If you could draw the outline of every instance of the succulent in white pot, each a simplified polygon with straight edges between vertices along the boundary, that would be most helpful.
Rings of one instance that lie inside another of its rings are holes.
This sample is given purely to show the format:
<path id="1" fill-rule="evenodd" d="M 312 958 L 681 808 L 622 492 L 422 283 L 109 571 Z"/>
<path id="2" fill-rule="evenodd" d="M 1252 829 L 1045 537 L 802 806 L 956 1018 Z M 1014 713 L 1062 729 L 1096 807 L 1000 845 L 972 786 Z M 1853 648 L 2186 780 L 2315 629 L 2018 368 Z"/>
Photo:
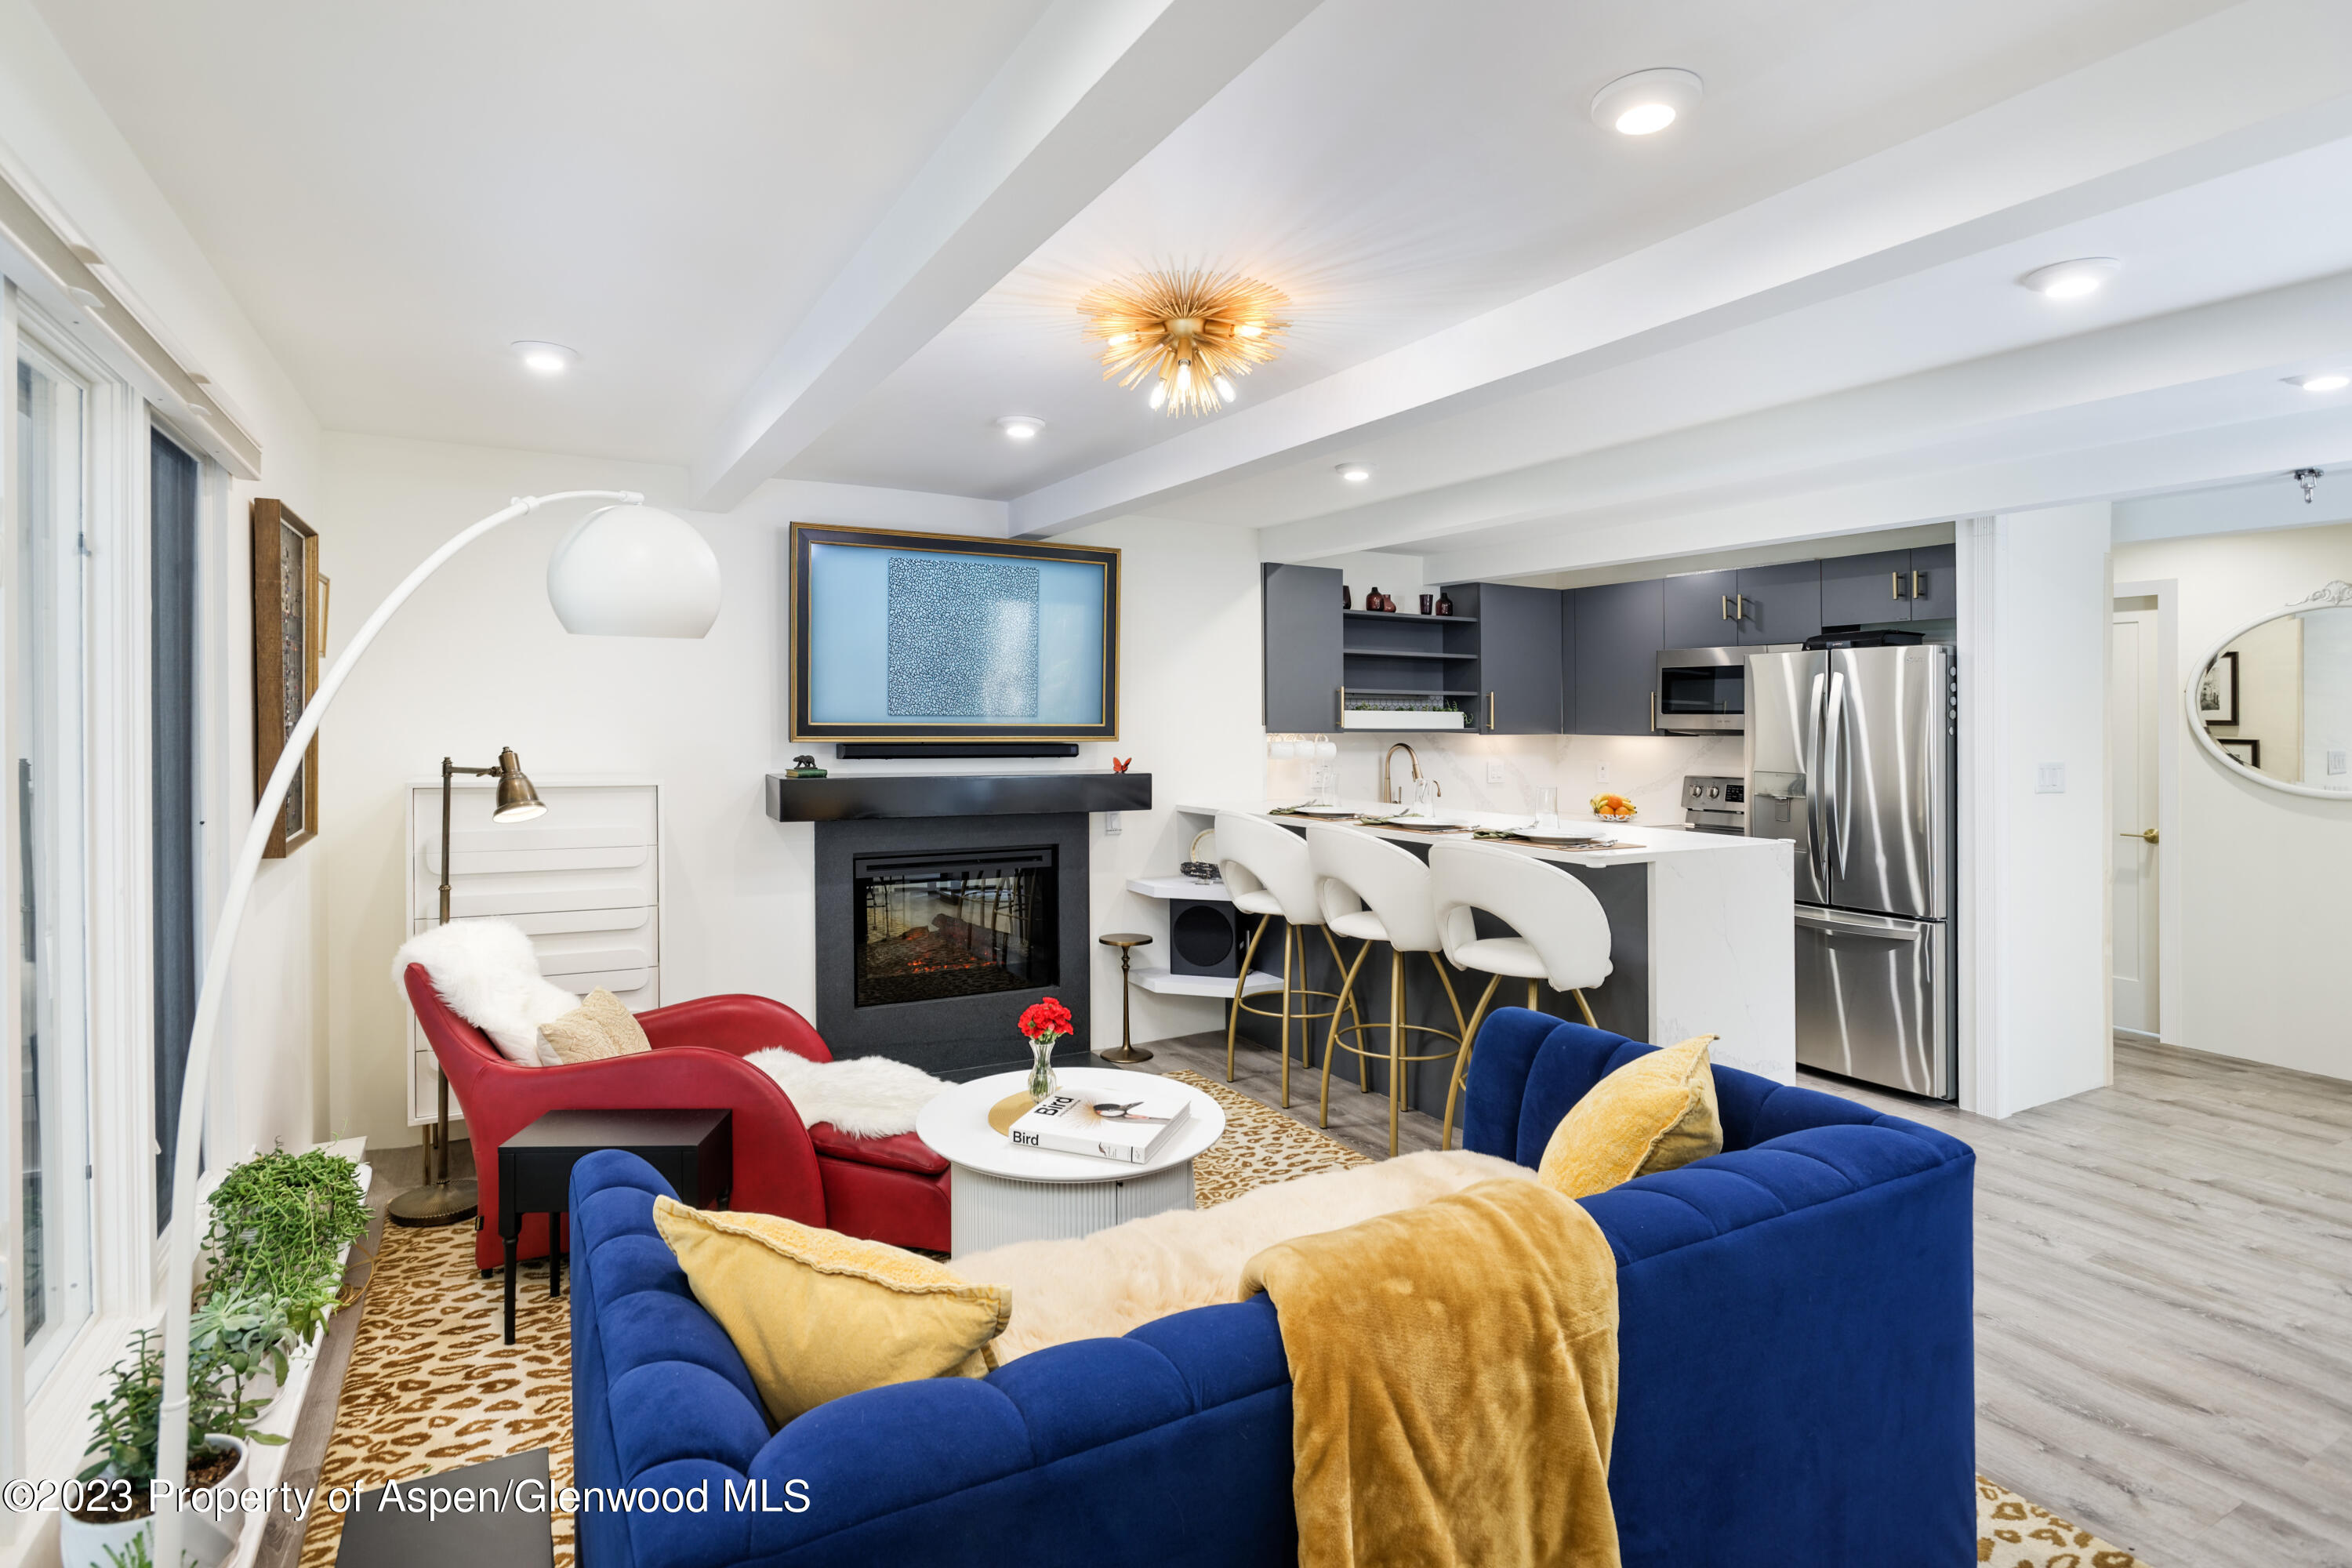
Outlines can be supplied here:
<path id="1" fill-rule="evenodd" d="M 62 1568 L 136 1568 L 152 1563 L 151 1484 L 157 1472 L 158 1428 L 163 1380 L 161 1336 L 143 1330 L 134 1339 L 130 1354 L 114 1367 L 107 1392 L 92 1407 L 96 1421 L 89 1462 L 79 1477 L 81 1507 L 61 1513 L 59 1547 Z M 245 1393 L 246 1379 L 215 1353 L 191 1357 L 190 1415 L 210 1435 L 188 1454 L 188 1486 L 242 1486 L 251 1443 L 283 1444 L 287 1438 L 254 1430 L 259 1408 Z M 185 1532 L 187 1568 L 212 1568 L 228 1555 L 243 1521 L 241 1512 L 224 1513 L 218 1525 L 196 1515 Z"/>

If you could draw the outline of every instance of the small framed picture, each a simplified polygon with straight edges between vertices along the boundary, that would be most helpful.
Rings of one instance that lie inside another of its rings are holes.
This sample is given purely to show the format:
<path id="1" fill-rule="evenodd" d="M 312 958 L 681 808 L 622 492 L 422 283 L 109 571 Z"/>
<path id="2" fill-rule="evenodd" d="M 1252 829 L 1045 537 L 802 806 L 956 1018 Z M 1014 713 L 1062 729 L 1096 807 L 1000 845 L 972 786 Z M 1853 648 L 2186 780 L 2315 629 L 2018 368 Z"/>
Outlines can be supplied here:
<path id="1" fill-rule="evenodd" d="M 315 531 L 276 499 L 257 499 L 251 504 L 255 710 L 253 736 L 256 791 L 262 790 L 305 706 L 317 689 L 325 629 L 327 582 L 319 571 L 319 540 Z M 284 858 L 317 836 L 319 829 L 318 742 L 314 734 L 288 791 L 280 818 L 265 850 L 265 858 Z"/>
<path id="2" fill-rule="evenodd" d="M 2200 719 L 2209 725 L 2233 725 L 2239 722 L 2239 656 L 2235 649 L 2221 653 L 2206 669 L 2199 686 L 2198 707 Z"/>
<path id="3" fill-rule="evenodd" d="M 2261 744 L 2259 739 L 2249 737 L 2214 737 L 2217 742 L 2227 755 L 2249 769 L 2259 771 L 2261 766 Z"/>

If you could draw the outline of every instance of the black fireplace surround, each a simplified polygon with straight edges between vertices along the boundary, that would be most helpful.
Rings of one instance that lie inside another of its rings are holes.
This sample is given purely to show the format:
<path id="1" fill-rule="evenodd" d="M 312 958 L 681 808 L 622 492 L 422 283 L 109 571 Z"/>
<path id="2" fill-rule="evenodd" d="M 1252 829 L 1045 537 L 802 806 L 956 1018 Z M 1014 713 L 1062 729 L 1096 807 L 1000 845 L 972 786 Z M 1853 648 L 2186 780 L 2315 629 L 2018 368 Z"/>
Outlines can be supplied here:
<path id="1" fill-rule="evenodd" d="M 1088 816 L 1081 812 L 992 816 L 890 817 L 818 821 L 814 825 L 814 920 L 817 1027 L 837 1058 L 880 1053 L 953 1080 L 1027 1066 L 1026 1044 L 1016 1026 L 1022 1011 L 1050 994 L 1069 1007 L 1077 1033 L 1058 1044 L 1055 1060 L 1082 1063 L 1088 1049 L 1090 944 L 1088 912 Z"/>

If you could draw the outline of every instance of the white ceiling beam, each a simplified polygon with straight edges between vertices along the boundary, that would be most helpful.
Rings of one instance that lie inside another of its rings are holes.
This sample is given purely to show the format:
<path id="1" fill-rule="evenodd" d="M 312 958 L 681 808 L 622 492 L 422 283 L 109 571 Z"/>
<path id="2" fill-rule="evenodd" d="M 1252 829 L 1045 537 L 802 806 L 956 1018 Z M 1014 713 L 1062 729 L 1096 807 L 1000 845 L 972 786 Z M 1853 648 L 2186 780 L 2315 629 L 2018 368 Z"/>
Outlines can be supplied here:
<path id="1" fill-rule="evenodd" d="M 692 473 L 695 507 L 729 510 L 814 439 L 1312 10 L 1318 0 L 1055 0 L 734 407 Z"/>
<path id="2" fill-rule="evenodd" d="M 2305 0 L 2252 0 L 1906 142 L 1626 255 L 1465 323 L 1014 500 L 1014 532 L 1041 538 L 1110 516 L 1140 511 L 1387 433 L 1412 428 L 1831 300 L 2352 134 L 2352 102 L 2341 94 L 2341 61 L 2352 52 L 2352 8 Z"/>
<path id="3" fill-rule="evenodd" d="M 2352 462 L 2352 407 L 2338 406 L 2305 414 L 1939 469 L 1921 463 L 1857 479 L 1826 471 L 1769 494 L 1748 489 L 1738 500 L 1705 505 L 1666 503 L 1596 522 L 1568 521 L 1545 537 L 1425 556 L 1424 582 L 1488 581 L 1677 557 L 1755 545 L 1803 542 L 1906 525 L 2271 479 L 2283 485 L 2291 468 Z"/>
<path id="4" fill-rule="evenodd" d="M 2274 406 L 2306 395 L 2276 384 L 2270 372 L 2311 359 L 2352 362 L 2352 272 L 2097 330 L 1672 431 L 1491 477 L 1261 531 L 1261 554 L 1267 560 L 1304 562 L 1373 549 L 1449 553 L 1496 547 L 1618 516 L 1656 516 L 1661 507 L 1707 510 L 1721 497 L 1858 463 L 1895 458 L 1933 466 L 2006 452 L 2095 445 L 2125 430 L 2192 429 L 2253 418 L 2245 404 Z M 1725 346 L 1723 374 L 1749 349 L 1737 342 Z M 1689 379 L 1703 380 L 1717 370 L 1706 362 L 1685 367 Z M 1970 458 L 1935 456 L 1967 442 Z M 2232 384 L 2252 373 L 2262 378 L 2254 389 Z"/>

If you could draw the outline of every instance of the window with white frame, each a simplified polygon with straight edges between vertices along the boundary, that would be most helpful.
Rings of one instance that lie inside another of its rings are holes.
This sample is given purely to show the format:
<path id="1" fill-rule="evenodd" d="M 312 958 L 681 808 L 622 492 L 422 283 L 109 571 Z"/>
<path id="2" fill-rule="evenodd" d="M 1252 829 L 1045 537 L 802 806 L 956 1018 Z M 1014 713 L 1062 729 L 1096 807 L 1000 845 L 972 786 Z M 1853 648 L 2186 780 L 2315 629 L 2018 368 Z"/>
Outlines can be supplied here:
<path id="1" fill-rule="evenodd" d="M 87 933 L 84 510 L 89 465 L 89 386 L 19 330 L 16 369 L 12 551 L 5 565 L 6 756 L 16 836 L 16 1093 L 21 1232 L 16 1297 L 26 1389 L 37 1387 L 92 1309 Z"/>

